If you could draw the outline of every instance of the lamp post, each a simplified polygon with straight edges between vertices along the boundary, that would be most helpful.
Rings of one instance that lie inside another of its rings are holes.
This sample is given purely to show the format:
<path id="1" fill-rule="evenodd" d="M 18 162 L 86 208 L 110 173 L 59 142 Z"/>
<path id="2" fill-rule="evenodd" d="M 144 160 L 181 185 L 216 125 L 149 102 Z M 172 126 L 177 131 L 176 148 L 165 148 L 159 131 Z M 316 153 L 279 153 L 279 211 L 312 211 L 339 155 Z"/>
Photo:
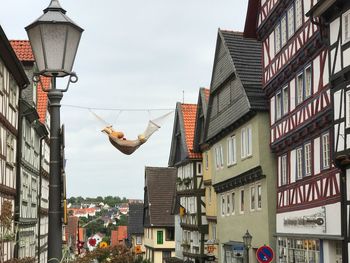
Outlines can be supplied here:
<path id="1" fill-rule="evenodd" d="M 67 91 L 70 83 L 75 83 L 78 77 L 72 71 L 73 65 L 83 29 L 78 26 L 69 18 L 65 15 L 66 11 L 62 8 L 57 0 L 51 0 L 50 5 L 44 10 L 44 14 L 31 24 L 25 28 L 27 32 L 32 48 L 38 70 L 39 71 L 34 73 L 33 81 L 40 82 L 40 75 L 50 77 L 52 81 L 51 88 L 43 91 L 48 92 L 50 116 L 50 165 L 49 188 L 49 215 L 48 250 L 48 261 L 60 262 L 62 257 L 62 230 L 61 179 L 61 169 L 60 128 L 60 102 L 63 96 L 63 92 Z M 56 78 L 70 76 L 66 89 L 56 89 Z"/>
<path id="2" fill-rule="evenodd" d="M 246 262 L 249 263 L 249 250 L 251 247 L 252 237 L 248 231 L 248 229 L 245 234 L 242 238 L 243 238 L 244 246 L 246 250 Z"/>

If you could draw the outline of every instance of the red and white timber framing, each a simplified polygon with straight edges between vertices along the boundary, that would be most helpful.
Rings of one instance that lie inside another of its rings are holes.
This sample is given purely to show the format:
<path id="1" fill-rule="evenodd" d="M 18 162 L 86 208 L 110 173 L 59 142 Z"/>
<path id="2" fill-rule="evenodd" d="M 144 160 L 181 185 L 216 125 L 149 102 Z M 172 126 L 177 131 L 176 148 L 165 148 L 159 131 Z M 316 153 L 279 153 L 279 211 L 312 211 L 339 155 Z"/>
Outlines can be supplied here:
<path id="1" fill-rule="evenodd" d="M 261 0 L 261 5 L 259 13 L 258 22 L 258 27 L 262 26 L 261 25 L 270 14 L 273 9 L 279 1 L 280 0 Z"/>
<path id="2" fill-rule="evenodd" d="M 304 50 L 304 46 L 309 42 L 318 30 L 317 26 L 313 24 L 308 19 L 302 26 L 288 42 L 282 49 L 282 50 L 275 54 L 275 50 L 274 31 L 270 33 L 269 37 L 263 41 L 263 52 L 264 56 L 263 67 L 263 86 L 266 86 L 274 76 L 278 75 L 278 74 L 295 56 L 299 51 Z"/>
<path id="3" fill-rule="evenodd" d="M 278 120 L 275 119 L 275 97 L 270 98 L 271 138 L 271 144 L 273 144 L 303 125 L 314 120 L 327 109 L 330 108 L 331 104 L 330 92 L 328 84 L 329 80 L 328 61 L 328 51 L 323 49 L 310 64 L 312 69 L 313 88 L 312 92 L 312 96 L 300 105 L 296 105 L 295 96 L 296 98 L 296 78 L 292 78 L 288 83 L 289 89 L 289 104 L 290 106 L 288 114 Z"/>
<path id="4" fill-rule="evenodd" d="M 277 213 L 299 210 L 313 207 L 322 206 L 329 204 L 335 203 L 340 201 L 339 171 L 335 169 L 331 169 L 318 175 L 314 175 L 307 178 L 299 182 L 293 184 L 289 184 L 278 188 L 277 197 Z"/>

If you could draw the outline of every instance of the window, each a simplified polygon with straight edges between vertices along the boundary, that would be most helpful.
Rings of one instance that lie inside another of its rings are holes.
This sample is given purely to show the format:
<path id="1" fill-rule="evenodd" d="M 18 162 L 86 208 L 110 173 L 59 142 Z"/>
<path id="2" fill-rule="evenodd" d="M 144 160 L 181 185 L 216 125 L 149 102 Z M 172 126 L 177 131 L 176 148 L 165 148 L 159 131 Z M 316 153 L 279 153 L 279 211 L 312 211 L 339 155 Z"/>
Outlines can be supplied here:
<path id="1" fill-rule="evenodd" d="M 233 134 L 228 140 L 228 149 L 227 160 L 227 164 L 228 166 L 232 165 L 236 163 L 236 138 Z"/>
<path id="2" fill-rule="evenodd" d="M 312 90 L 312 73 L 311 66 L 308 66 L 305 70 L 305 94 L 304 99 L 305 99 L 311 96 Z"/>
<path id="3" fill-rule="evenodd" d="M 224 216 L 225 214 L 226 209 L 225 206 L 225 195 L 222 195 L 221 198 L 221 215 Z"/>
<path id="4" fill-rule="evenodd" d="M 205 169 L 208 170 L 209 166 L 209 162 L 208 164 L 209 160 L 208 153 L 207 151 L 205 154 Z"/>
<path id="5" fill-rule="evenodd" d="M 280 24 L 278 24 L 275 29 L 274 34 L 275 32 L 275 52 L 276 54 L 280 51 L 281 47 L 281 33 Z"/>
<path id="6" fill-rule="evenodd" d="M 303 73 L 302 73 L 297 76 L 296 85 L 296 92 L 297 100 L 297 104 L 300 104 L 303 100 Z"/>
<path id="7" fill-rule="evenodd" d="M 329 133 L 327 133 L 322 135 L 322 168 L 325 169 L 329 168 L 330 166 L 330 148 L 329 137 Z"/>
<path id="8" fill-rule="evenodd" d="M 294 16 L 294 5 L 290 5 L 292 6 L 288 9 L 287 13 L 288 23 L 288 38 L 289 38 L 293 35 L 295 31 Z"/>
<path id="9" fill-rule="evenodd" d="M 281 185 L 283 185 L 287 184 L 287 155 L 285 155 L 281 157 L 281 164 L 280 179 Z"/>
<path id="10" fill-rule="evenodd" d="M 230 214 L 230 210 L 231 206 L 230 201 L 231 196 L 232 195 L 228 194 L 226 196 L 226 214 L 229 215 Z"/>
<path id="11" fill-rule="evenodd" d="M 284 46 L 286 44 L 287 40 L 287 17 L 288 16 L 284 15 L 281 20 L 281 45 Z"/>
<path id="12" fill-rule="evenodd" d="M 157 231 L 157 244 L 163 244 L 163 231 Z"/>
<path id="13" fill-rule="evenodd" d="M 240 192 L 240 213 L 244 213 L 244 189 L 241 189 Z"/>
<path id="14" fill-rule="evenodd" d="M 286 86 L 280 91 L 276 94 L 276 119 L 280 119 L 283 115 L 287 114 L 289 110 L 289 93 L 288 86 Z"/>
<path id="15" fill-rule="evenodd" d="M 252 130 L 251 126 L 250 126 L 243 128 L 241 131 L 241 157 L 243 158 L 248 157 L 252 155 Z"/>
<path id="16" fill-rule="evenodd" d="M 342 19 L 343 20 L 342 23 L 343 27 L 342 28 L 343 33 L 342 42 L 343 44 L 349 41 L 350 41 L 350 10 L 343 14 Z"/>
<path id="17" fill-rule="evenodd" d="M 7 162 L 12 163 L 15 161 L 14 158 L 14 150 L 15 152 L 14 146 L 15 142 L 14 141 L 14 136 L 13 136 L 9 134 L 7 136 Z"/>
<path id="18" fill-rule="evenodd" d="M 262 207 L 262 187 L 259 183 L 257 186 L 257 209 L 261 209 Z"/>
<path id="19" fill-rule="evenodd" d="M 311 65 L 308 65 L 298 76 L 297 74 L 296 83 L 296 88 L 297 104 L 299 104 L 312 95 L 312 69 Z"/>
<path id="20" fill-rule="evenodd" d="M 218 145 L 220 146 L 215 147 L 215 152 L 216 168 L 218 169 L 223 167 L 223 150 L 222 145 Z"/>
<path id="21" fill-rule="evenodd" d="M 274 30 L 275 44 L 275 53 L 276 55 L 287 42 L 287 40 L 291 38 L 295 33 L 297 29 L 298 29 L 302 26 L 303 22 L 303 14 L 302 1 L 300 0 L 296 0 L 287 10 L 285 13 L 280 14 L 281 19 L 277 24 Z"/>
<path id="22" fill-rule="evenodd" d="M 202 175 L 202 163 L 201 162 L 197 162 L 196 164 L 197 168 L 197 175 Z"/>
<path id="23" fill-rule="evenodd" d="M 289 110 L 289 92 L 288 87 L 289 86 L 283 88 L 283 115 L 287 114 Z"/>
<path id="24" fill-rule="evenodd" d="M 251 210 L 255 210 L 255 186 L 254 186 L 250 188 L 250 208 Z"/>
<path id="25" fill-rule="evenodd" d="M 280 92 L 278 92 L 276 96 L 276 119 L 280 119 L 282 115 L 282 93 Z"/>
<path id="26" fill-rule="evenodd" d="M 137 235 L 136 238 L 136 243 L 137 245 L 141 245 L 142 244 L 142 240 L 141 236 Z"/>
<path id="27" fill-rule="evenodd" d="M 302 179 L 303 175 L 303 165 L 302 152 L 303 152 L 302 148 L 298 148 L 297 150 L 296 148 L 296 175 L 297 179 Z"/>
<path id="28" fill-rule="evenodd" d="M 350 91 L 348 91 L 346 92 L 345 101 L 345 112 L 346 124 L 346 128 L 350 128 Z M 339 103 L 338 106 L 339 107 L 340 107 Z"/>
<path id="29" fill-rule="evenodd" d="M 304 145 L 304 154 L 305 170 L 305 176 L 307 176 L 311 175 L 311 164 L 312 166 L 311 157 L 311 153 L 312 155 L 311 148 L 311 143 L 308 143 Z"/>
<path id="30" fill-rule="evenodd" d="M 235 212 L 235 194 L 233 191 L 231 194 L 231 209 L 233 215 Z"/>
<path id="31" fill-rule="evenodd" d="M 295 24 L 296 30 L 300 28 L 303 22 L 303 15 L 302 0 L 296 0 L 295 3 Z"/>

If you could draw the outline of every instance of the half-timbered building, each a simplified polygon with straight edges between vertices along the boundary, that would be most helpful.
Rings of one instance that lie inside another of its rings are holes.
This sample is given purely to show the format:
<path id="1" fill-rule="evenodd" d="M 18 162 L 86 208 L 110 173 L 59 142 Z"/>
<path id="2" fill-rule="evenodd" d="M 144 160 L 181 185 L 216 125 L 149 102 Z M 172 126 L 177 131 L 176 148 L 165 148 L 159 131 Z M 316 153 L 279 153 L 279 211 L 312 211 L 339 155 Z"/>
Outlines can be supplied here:
<path id="1" fill-rule="evenodd" d="M 19 198 L 17 200 L 18 213 L 16 215 L 16 220 L 18 224 L 18 234 L 19 242 L 16 253 L 18 258 L 33 257 L 37 257 L 37 261 L 44 262 L 46 253 L 41 245 L 40 247 L 42 230 L 40 224 L 47 220 L 47 212 L 46 216 L 41 213 L 42 202 L 43 201 L 41 197 L 43 192 L 45 197 L 45 186 L 42 191 L 42 184 L 48 187 L 47 176 L 44 175 L 44 181 L 41 176 L 44 173 L 41 165 L 45 165 L 45 157 L 45 145 L 48 139 L 48 130 L 43 121 L 43 113 L 47 108 L 47 101 L 43 97 L 42 84 L 48 88 L 50 84 L 50 79 L 45 77 L 38 84 L 31 81 L 30 85 L 20 94 L 19 132 L 21 137 L 18 143 L 18 163 L 17 178 L 18 186 L 17 191 Z M 35 69 L 35 62 L 32 50 L 28 40 L 13 40 L 11 44 L 18 58 L 21 62 L 29 79 L 32 79 L 33 73 Z M 39 116 L 39 108 L 41 112 L 41 116 Z"/>
<path id="2" fill-rule="evenodd" d="M 258 38 L 262 43 L 263 48 L 262 69 L 262 77 L 263 89 L 268 98 L 270 106 L 270 142 L 272 151 L 276 154 L 278 160 L 276 168 L 278 172 L 276 229 L 277 243 L 277 262 L 336 262 L 336 257 L 341 256 L 340 197 L 340 181 L 339 170 L 335 168 L 331 161 L 331 148 L 333 135 L 332 124 L 332 102 L 329 81 L 329 67 L 332 63 L 324 39 L 324 31 L 318 22 L 305 16 L 308 12 L 317 2 L 316 0 L 263 0 L 259 2 L 250 0 L 245 31 L 247 35 Z M 251 28 L 257 27 L 255 34 Z"/>
<path id="3" fill-rule="evenodd" d="M 0 25 L 0 170 L 0 214 L 2 205 L 5 200 L 11 203 L 12 214 L 15 215 L 15 199 L 18 198 L 17 191 L 18 184 L 16 179 L 17 159 L 17 145 L 19 137 L 18 129 L 19 123 L 19 95 L 22 90 L 29 85 L 29 81 L 21 64 L 11 46 L 3 30 Z M 14 258 L 15 243 L 13 239 L 1 236 L 1 246 L 0 251 L 1 260 L 6 261 Z M 6 233 L 4 226 L 0 226 L 2 235 Z M 14 226 L 12 226 L 11 232 L 16 233 Z"/>
<path id="4" fill-rule="evenodd" d="M 181 246 L 184 261 L 193 262 L 204 262 L 205 258 L 204 247 L 204 243 L 206 239 L 207 230 L 207 223 L 205 215 L 205 192 L 203 180 L 202 161 L 202 154 L 194 151 L 193 146 L 194 133 L 196 121 L 197 104 L 176 103 L 176 108 L 170 154 L 168 166 L 177 168 L 177 191 L 176 193 L 180 203 L 180 216 L 181 218 L 180 225 L 182 229 L 182 242 Z"/>
<path id="5" fill-rule="evenodd" d="M 172 208 L 172 201 L 175 194 L 176 180 L 176 169 L 168 167 L 145 167 L 145 179 L 144 198 L 143 217 L 145 258 L 152 263 L 164 263 L 167 259 L 175 256 L 174 227 L 174 216 L 171 212 Z"/>
<path id="6" fill-rule="evenodd" d="M 208 102 L 210 93 L 210 89 L 205 88 L 201 88 L 200 90 L 198 99 L 194 139 L 194 151 L 202 153 L 202 166 L 203 180 L 205 191 L 205 207 L 206 217 L 208 224 L 208 237 L 205 242 L 204 247 L 204 252 L 207 256 L 206 260 L 210 262 L 218 262 L 218 247 L 219 243 L 216 235 L 217 223 L 217 213 L 216 194 L 212 184 L 212 174 L 211 170 L 212 162 L 212 158 L 210 150 L 207 143 L 205 141 L 205 125 L 207 118 Z"/>
<path id="7" fill-rule="evenodd" d="M 341 170 L 341 187 L 342 206 L 341 221 L 343 240 L 342 252 L 343 262 L 350 262 L 349 249 L 350 238 L 348 225 L 350 221 L 349 208 L 350 210 L 350 113 L 350 2 L 345 0 L 321 0 L 306 14 L 321 27 L 323 40 L 328 46 L 329 66 L 329 80 L 331 92 L 331 100 L 333 103 L 333 137 L 331 148 L 334 155 L 333 157 L 335 165 Z M 340 261 L 340 256 L 338 252 L 334 259 Z"/>
<path id="8" fill-rule="evenodd" d="M 270 129 L 269 122 L 268 104 L 261 86 L 261 45 L 257 40 L 245 38 L 242 33 L 224 30 L 218 30 L 217 41 L 210 90 L 209 102 L 205 127 L 205 142 L 207 143 L 212 160 L 210 169 L 212 184 L 217 196 L 217 234 L 216 238 L 219 242 L 218 253 L 218 262 L 246 262 L 248 255 L 252 258 L 259 247 L 265 244 L 275 247 L 275 239 L 273 235 L 275 231 L 275 186 L 276 182 L 275 161 L 270 151 L 268 134 Z M 242 237 L 248 231 L 253 236 L 252 245 L 247 256 Z"/>

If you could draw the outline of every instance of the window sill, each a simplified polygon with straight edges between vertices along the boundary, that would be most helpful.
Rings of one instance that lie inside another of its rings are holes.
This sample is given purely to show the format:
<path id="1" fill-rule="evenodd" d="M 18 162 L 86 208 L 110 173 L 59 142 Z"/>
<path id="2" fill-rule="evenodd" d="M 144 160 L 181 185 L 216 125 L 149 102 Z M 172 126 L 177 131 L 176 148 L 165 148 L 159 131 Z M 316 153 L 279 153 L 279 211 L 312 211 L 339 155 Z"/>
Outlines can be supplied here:
<path id="1" fill-rule="evenodd" d="M 245 156 L 246 157 L 241 157 L 241 161 L 243 161 L 249 159 L 253 157 L 252 153 L 251 155 Z"/>
<path id="2" fill-rule="evenodd" d="M 237 162 L 231 164 L 227 164 L 228 169 L 229 168 L 233 167 L 237 165 Z"/>

